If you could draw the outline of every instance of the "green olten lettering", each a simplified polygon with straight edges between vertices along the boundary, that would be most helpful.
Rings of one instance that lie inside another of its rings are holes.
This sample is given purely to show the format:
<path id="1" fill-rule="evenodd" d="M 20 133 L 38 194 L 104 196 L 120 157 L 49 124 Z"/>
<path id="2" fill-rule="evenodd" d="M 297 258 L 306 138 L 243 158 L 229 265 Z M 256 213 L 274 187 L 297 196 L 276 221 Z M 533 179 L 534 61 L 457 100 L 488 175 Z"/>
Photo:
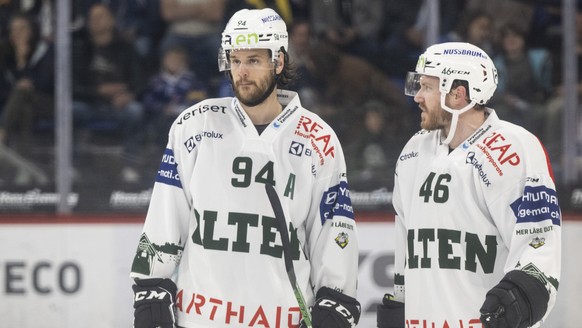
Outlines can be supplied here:
<path id="1" fill-rule="evenodd" d="M 498 243 L 495 235 L 486 235 L 483 244 L 479 235 L 468 232 L 464 233 L 464 239 L 462 239 L 463 232 L 455 230 L 426 228 L 428 229 L 409 230 L 407 239 L 408 253 L 407 264 L 410 269 L 427 268 L 431 268 L 433 264 L 431 254 L 438 254 L 438 267 L 444 269 L 455 269 L 459 270 L 463 269 L 472 272 L 476 272 L 479 264 L 484 273 L 492 273 L 494 269 Z M 459 254 L 457 249 L 465 249 L 464 254 Z M 454 247 L 452 244 L 459 244 L 462 248 Z M 437 247 L 436 253 L 434 247 Z"/>

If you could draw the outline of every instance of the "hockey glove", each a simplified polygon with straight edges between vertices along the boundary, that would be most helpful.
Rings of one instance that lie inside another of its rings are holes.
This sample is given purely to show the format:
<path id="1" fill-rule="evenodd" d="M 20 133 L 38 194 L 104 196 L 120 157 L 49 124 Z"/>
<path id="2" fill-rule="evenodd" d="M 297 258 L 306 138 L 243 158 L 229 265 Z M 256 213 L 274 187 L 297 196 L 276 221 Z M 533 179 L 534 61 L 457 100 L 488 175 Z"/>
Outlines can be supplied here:
<path id="1" fill-rule="evenodd" d="M 549 299 L 549 293 L 541 282 L 536 278 L 520 270 L 514 270 L 507 273 L 498 285 L 494 287 L 487 293 L 485 301 L 480 309 L 481 315 L 481 321 L 485 328 L 526 328 L 531 326 L 543 318 L 546 312 Z"/>
<path id="2" fill-rule="evenodd" d="M 377 306 L 377 328 L 404 328 L 405 322 L 404 303 L 400 302 L 394 300 L 394 296 L 390 294 L 385 294 L 382 300 L 382 304 Z"/>
<path id="3" fill-rule="evenodd" d="M 321 287 L 316 295 L 316 301 L 312 309 L 312 322 L 313 328 L 348 328 L 355 327 L 359 320 L 360 314 L 360 304 L 356 299 L 336 291 L 327 287 Z M 302 320 L 300 328 L 306 328 L 305 324 Z"/>
<path id="4" fill-rule="evenodd" d="M 174 301 L 177 289 L 175 283 L 169 279 L 154 278 L 152 279 L 136 279 L 136 284 L 132 286 L 134 293 L 134 328 L 174 328 Z"/>

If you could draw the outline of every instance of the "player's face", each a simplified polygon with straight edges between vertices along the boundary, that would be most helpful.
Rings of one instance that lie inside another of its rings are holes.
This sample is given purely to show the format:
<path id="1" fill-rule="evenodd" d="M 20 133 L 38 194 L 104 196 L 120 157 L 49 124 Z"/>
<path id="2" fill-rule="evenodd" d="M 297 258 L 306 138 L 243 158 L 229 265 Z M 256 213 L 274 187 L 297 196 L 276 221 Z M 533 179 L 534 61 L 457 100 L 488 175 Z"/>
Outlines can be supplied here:
<path id="1" fill-rule="evenodd" d="M 233 51 L 230 56 L 231 70 L 234 91 L 237 98 L 244 104 L 255 104 L 264 96 L 266 92 L 272 91 L 272 85 L 275 84 L 274 67 L 270 54 L 268 50 L 260 49 L 262 50 L 241 50 Z"/>
<path id="2" fill-rule="evenodd" d="M 421 76 L 420 81 L 420 89 L 413 99 L 419 106 L 422 112 L 421 115 L 421 121 L 420 125 L 422 129 L 433 130 L 443 129 L 449 126 L 451 121 L 452 115 L 441 108 L 440 99 L 441 94 L 439 90 L 439 78 L 428 76 Z"/>

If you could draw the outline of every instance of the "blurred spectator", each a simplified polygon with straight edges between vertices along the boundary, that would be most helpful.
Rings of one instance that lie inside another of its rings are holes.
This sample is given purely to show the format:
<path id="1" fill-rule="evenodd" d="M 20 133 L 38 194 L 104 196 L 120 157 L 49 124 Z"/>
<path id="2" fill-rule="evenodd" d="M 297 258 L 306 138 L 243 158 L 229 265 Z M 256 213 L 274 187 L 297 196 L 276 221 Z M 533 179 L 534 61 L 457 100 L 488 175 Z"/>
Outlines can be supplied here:
<path id="1" fill-rule="evenodd" d="M 379 45 L 379 37 L 385 17 L 383 15 L 383 0 L 312 0 L 310 10 L 310 20 L 313 32 L 317 39 L 322 42 L 327 42 L 332 44 L 343 52 L 358 56 L 370 62 L 377 62 L 380 50 Z"/>
<path id="2" fill-rule="evenodd" d="M 389 188 L 393 182 L 394 169 L 399 151 L 399 146 L 403 146 L 410 135 L 400 126 L 397 111 L 402 109 L 394 108 L 381 101 L 373 99 L 363 104 L 364 117 L 362 132 L 351 140 L 346 147 L 346 158 L 350 185 L 358 189 L 362 188 L 368 190 L 384 187 Z"/>
<path id="3" fill-rule="evenodd" d="M 310 48 L 307 66 L 310 74 L 316 81 L 319 104 L 315 110 L 319 109 L 319 114 L 329 121 L 333 127 L 339 131 L 338 135 L 345 133 L 353 133 L 352 129 L 358 129 L 358 124 L 363 116 L 361 105 L 368 100 L 374 98 L 382 100 L 392 108 L 401 108 L 406 113 L 408 106 L 406 99 L 400 87 L 379 69 L 358 57 L 340 52 L 332 45 L 325 43 L 319 43 Z M 406 122 L 406 114 L 403 114 L 401 120 Z"/>
<path id="4" fill-rule="evenodd" d="M 40 38 L 39 27 L 31 16 L 21 13 L 15 13 L 9 21 L 9 40 L 0 49 L 0 68 L 2 79 L 7 96 L 0 120 L 0 150 L 2 161 L 16 169 L 12 182 L 17 185 L 24 185 L 34 182 L 44 184 L 48 182 L 48 177 L 30 161 L 31 150 L 36 140 L 33 134 L 36 124 L 44 118 L 52 119 L 54 104 L 54 54 L 52 44 Z"/>
<path id="5" fill-rule="evenodd" d="M 3 50 L 4 63 L 0 64 L 3 76 L 9 89 L 0 122 L 0 142 L 13 146 L 17 149 L 26 150 L 33 144 L 33 130 L 38 119 L 53 117 L 54 77 L 54 53 L 52 44 L 41 39 L 38 25 L 34 21 L 32 17 L 24 14 L 14 14 L 11 19 L 9 25 L 9 42 Z"/>
<path id="6" fill-rule="evenodd" d="M 123 36 L 134 43 L 137 51 L 143 59 L 148 69 L 155 69 L 159 64 L 159 54 L 158 50 L 167 24 L 163 20 L 160 13 L 160 0 L 123 0 L 116 20 L 119 22 L 118 26 Z"/>
<path id="7" fill-rule="evenodd" d="M 10 17 L 14 14 L 25 14 L 27 15 L 38 24 L 40 38 L 50 41 L 53 41 L 53 37 L 55 17 L 55 0 L 0 0 L 0 39 L 6 34 Z"/>
<path id="8" fill-rule="evenodd" d="M 122 172 L 122 178 L 127 182 L 137 182 L 140 178 L 138 173 L 131 165 L 138 159 L 143 119 L 143 105 L 135 99 L 141 92 L 144 81 L 143 70 L 140 59 L 133 45 L 120 37 L 115 27 L 115 20 L 109 8 L 102 4 L 94 4 L 89 10 L 86 38 L 76 39 L 73 50 L 73 71 L 74 75 L 73 90 L 73 110 L 77 124 L 85 132 L 90 131 L 97 121 L 106 121 L 114 123 L 122 133 L 125 163 Z"/>
<path id="9" fill-rule="evenodd" d="M 381 50 L 381 57 L 379 61 L 379 65 L 385 73 L 394 78 L 400 79 L 404 79 L 407 72 L 415 67 L 419 55 L 423 49 L 422 40 L 419 40 L 419 32 L 416 27 L 417 19 L 423 0 L 409 0 L 405 1 L 397 0 L 384 0 L 383 19 L 384 24 L 380 38 Z"/>
<path id="10" fill-rule="evenodd" d="M 562 0 L 539 0 L 535 1 L 527 0 L 489 0 L 485 1 L 479 0 L 465 0 L 466 4 L 465 9 L 467 13 L 479 12 L 483 12 L 493 18 L 493 22 L 492 27 L 494 42 L 497 42 L 497 35 L 501 28 L 509 23 L 516 25 L 520 29 L 527 31 L 530 27 L 532 23 L 532 18 L 534 14 L 534 7 L 541 6 L 546 6 L 548 3 L 557 1 L 562 2 Z"/>
<path id="11" fill-rule="evenodd" d="M 310 49 L 313 43 L 313 38 L 311 32 L 311 27 L 308 19 L 298 18 L 289 26 L 289 57 L 293 59 L 292 63 L 298 78 L 290 84 L 289 89 L 298 92 L 302 100 L 302 104 L 308 108 L 313 108 L 316 104 L 315 82 L 307 66 Z"/>
<path id="12" fill-rule="evenodd" d="M 190 57 L 190 67 L 206 85 L 214 88 L 216 81 L 220 76 L 216 67 L 219 47 L 220 47 L 222 27 L 226 0 L 160 0 L 162 18 L 168 25 L 160 46 L 162 52 L 173 45 L 179 45 L 185 49 Z"/>
<path id="13" fill-rule="evenodd" d="M 541 117 L 545 103 L 552 90 L 552 64 L 550 55 L 547 50 L 539 48 L 535 49 L 529 48 L 526 42 L 526 32 L 513 23 L 509 23 L 500 29 L 500 53 L 493 59 L 498 72 L 499 80 L 496 94 L 491 101 L 492 105 L 500 115 L 509 121 L 520 125 L 537 134 L 541 131 Z"/>
<path id="14" fill-rule="evenodd" d="M 200 101 L 207 98 L 207 92 L 206 87 L 195 75 L 189 68 L 188 56 L 184 49 L 177 46 L 172 48 L 167 49 L 161 60 L 161 67 L 159 73 L 150 78 L 149 83 L 143 95 L 143 102 L 146 113 L 146 121 L 153 129 L 152 133 L 156 146 L 163 150 L 167 142 L 167 133 L 172 123 L 175 119 L 183 110 Z"/>
<path id="15" fill-rule="evenodd" d="M 479 47 L 492 56 L 495 54 L 494 41 L 495 33 L 493 16 L 482 10 L 477 10 L 473 11 L 465 11 L 460 17 L 459 23 L 454 30 L 444 36 L 444 41 L 463 42 L 467 42 Z"/>

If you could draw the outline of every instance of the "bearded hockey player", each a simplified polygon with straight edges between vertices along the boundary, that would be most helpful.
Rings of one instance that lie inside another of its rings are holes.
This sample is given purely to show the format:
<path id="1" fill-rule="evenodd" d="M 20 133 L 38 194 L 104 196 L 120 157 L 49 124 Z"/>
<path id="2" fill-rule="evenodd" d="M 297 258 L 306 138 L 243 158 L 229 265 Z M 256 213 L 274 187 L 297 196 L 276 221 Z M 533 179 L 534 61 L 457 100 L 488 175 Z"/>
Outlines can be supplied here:
<path id="1" fill-rule="evenodd" d="M 131 271 L 134 282 L 134 324 L 135 328 L 172 327 L 299 327 L 302 319 L 301 311 L 287 275 L 281 237 L 272 207 L 265 189 L 265 183 L 274 186 L 287 220 L 289 243 L 298 287 L 311 311 L 313 327 L 328 328 L 354 327 L 360 317 L 360 306 L 355 298 L 358 262 L 358 240 L 346 175 L 346 168 L 342 148 L 334 131 L 317 115 L 303 108 L 296 93 L 278 89 L 288 83 L 293 76 L 287 54 L 288 40 L 286 25 L 278 14 L 271 9 L 245 10 L 234 13 L 223 32 L 218 67 L 230 77 L 236 97 L 205 100 L 185 110 L 172 125 L 167 146 L 157 175 L 149 208 Z"/>
<path id="2" fill-rule="evenodd" d="M 485 107 L 497 87 L 497 72 L 491 59 L 483 50 L 468 43 L 444 43 L 431 46 L 420 56 L 415 71 L 408 74 L 404 93 L 413 97 L 421 110 L 421 130 L 409 140 L 397 162 L 393 202 L 396 213 L 395 295 L 386 295 L 377 313 L 378 327 L 485 328 L 522 328 L 539 326 L 554 306 L 560 276 L 561 244 L 561 214 L 549 160 L 541 143 L 535 136 L 521 127 L 500 119 L 493 109 Z"/>

